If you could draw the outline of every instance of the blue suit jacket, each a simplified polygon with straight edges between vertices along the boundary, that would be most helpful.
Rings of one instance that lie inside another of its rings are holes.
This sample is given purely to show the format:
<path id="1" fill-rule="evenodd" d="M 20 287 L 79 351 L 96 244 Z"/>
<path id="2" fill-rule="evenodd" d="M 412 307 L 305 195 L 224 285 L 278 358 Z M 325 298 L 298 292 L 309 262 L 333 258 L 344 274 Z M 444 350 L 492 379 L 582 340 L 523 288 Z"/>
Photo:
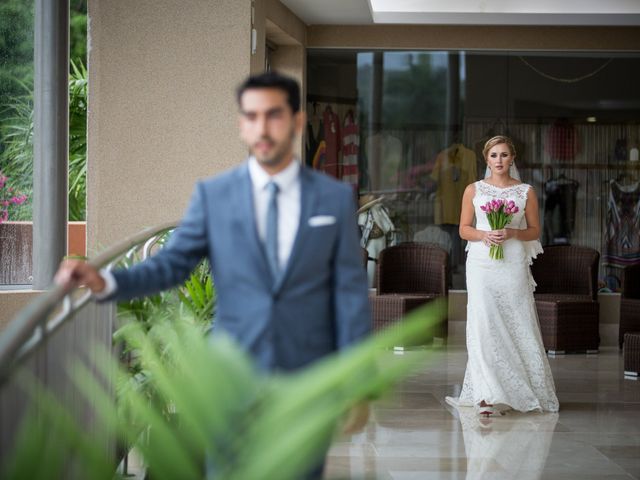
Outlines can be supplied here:
<path id="1" fill-rule="evenodd" d="M 371 323 L 365 270 L 362 265 L 352 190 L 349 186 L 303 167 L 300 171 L 301 187 L 301 214 L 299 227 L 288 264 L 278 280 L 272 278 L 262 244 L 258 236 L 255 221 L 251 180 L 246 163 L 241 166 L 216 177 L 197 183 L 190 204 L 180 225 L 164 248 L 153 257 L 129 269 L 114 271 L 118 289 L 114 299 L 126 299 L 150 294 L 182 283 L 204 256 L 210 259 L 217 296 L 214 331 L 225 331 L 249 352 L 261 368 L 289 370 L 297 368 L 356 341 L 369 333 Z M 309 224 L 309 218 L 320 215 L 335 217 L 335 223 L 315 226 Z"/>

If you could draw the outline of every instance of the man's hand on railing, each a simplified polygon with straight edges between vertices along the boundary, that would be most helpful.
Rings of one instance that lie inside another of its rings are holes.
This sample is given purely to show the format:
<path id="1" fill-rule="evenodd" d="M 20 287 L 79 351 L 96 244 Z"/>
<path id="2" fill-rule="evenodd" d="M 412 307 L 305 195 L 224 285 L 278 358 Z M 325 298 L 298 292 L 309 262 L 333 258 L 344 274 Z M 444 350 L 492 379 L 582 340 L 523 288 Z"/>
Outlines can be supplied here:
<path id="1" fill-rule="evenodd" d="M 71 286 L 87 286 L 94 294 L 98 294 L 104 291 L 106 286 L 106 281 L 99 271 L 93 266 L 84 260 L 74 259 L 66 259 L 61 264 L 54 278 L 55 282 L 60 285 Z"/>

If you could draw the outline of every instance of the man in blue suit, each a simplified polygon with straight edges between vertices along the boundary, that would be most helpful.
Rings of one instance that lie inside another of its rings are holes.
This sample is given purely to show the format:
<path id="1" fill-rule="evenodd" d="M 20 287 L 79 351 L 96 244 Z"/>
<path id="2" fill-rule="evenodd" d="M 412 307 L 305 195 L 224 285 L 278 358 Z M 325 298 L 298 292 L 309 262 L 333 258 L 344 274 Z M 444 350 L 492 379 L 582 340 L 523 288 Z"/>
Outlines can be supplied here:
<path id="1" fill-rule="evenodd" d="M 295 80 L 273 73 L 247 78 L 238 90 L 240 136 L 251 150 L 252 156 L 240 166 L 220 175 L 197 183 L 183 220 L 165 247 L 153 257 L 129 269 L 110 272 L 97 271 L 85 262 L 70 259 L 62 263 L 56 281 L 87 285 L 100 300 L 121 300 L 152 294 L 182 283 L 204 257 L 210 260 L 218 298 L 213 331 L 225 331 L 251 354 L 259 367 L 267 371 L 292 371 L 360 340 L 370 332 L 370 315 L 367 292 L 367 281 L 359 246 L 353 192 L 350 186 L 303 167 L 292 151 L 294 142 L 306 123 L 304 114 L 300 109 L 300 89 Z M 368 417 L 368 406 L 362 405 L 353 408 L 344 431 L 353 432 L 364 426 Z"/>

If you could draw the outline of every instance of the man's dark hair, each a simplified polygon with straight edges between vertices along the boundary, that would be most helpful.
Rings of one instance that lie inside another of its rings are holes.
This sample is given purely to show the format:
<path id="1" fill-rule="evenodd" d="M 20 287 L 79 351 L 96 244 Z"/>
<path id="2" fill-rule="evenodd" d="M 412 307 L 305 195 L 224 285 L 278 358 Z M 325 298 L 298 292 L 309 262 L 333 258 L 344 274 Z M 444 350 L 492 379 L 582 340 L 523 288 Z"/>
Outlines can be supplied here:
<path id="1" fill-rule="evenodd" d="M 237 97 L 238 105 L 241 105 L 241 98 L 246 90 L 272 88 L 278 89 L 286 93 L 287 97 L 287 101 L 293 113 L 297 113 L 300 109 L 300 88 L 297 81 L 292 78 L 272 71 L 249 77 L 237 88 Z"/>

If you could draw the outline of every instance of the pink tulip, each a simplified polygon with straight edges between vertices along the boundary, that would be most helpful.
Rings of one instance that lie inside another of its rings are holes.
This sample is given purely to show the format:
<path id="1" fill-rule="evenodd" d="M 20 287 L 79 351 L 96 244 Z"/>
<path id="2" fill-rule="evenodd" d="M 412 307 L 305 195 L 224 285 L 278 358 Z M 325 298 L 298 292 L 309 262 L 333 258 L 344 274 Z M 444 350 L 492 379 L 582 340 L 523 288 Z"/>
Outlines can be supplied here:
<path id="1" fill-rule="evenodd" d="M 479 208 L 487 214 L 487 219 L 492 230 L 497 230 L 505 227 L 512 219 L 513 215 L 519 211 L 519 209 L 514 200 L 500 199 L 492 199 Z M 504 258 L 504 251 L 502 245 L 491 245 L 489 254 L 490 258 L 499 260 Z"/>

